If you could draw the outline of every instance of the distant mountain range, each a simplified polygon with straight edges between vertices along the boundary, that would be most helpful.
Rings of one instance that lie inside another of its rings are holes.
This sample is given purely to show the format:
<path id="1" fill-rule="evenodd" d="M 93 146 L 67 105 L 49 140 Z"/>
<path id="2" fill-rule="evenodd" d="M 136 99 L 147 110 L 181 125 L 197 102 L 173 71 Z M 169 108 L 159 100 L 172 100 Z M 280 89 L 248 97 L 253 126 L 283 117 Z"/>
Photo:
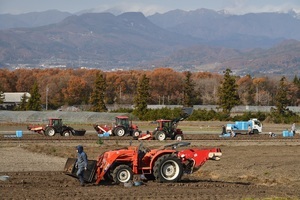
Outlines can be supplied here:
<path id="1" fill-rule="evenodd" d="M 285 39 L 293 39 L 300 40 L 300 19 L 297 13 L 293 12 L 287 13 L 262 13 L 239 15 L 230 15 L 225 12 L 218 12 L 206 9 L 198 9 L 198 10 L 186 12 L 187 11 L 176 10 L 161 14 L 156 14 L 147 18 L 157 25 L 170 31 L 202 39 L 207 44 L 241 49 L 242 48 L 268 47 L 272 46 L 279 41 Z"/>
<path id="2" fill-rule="evenodd" d="M 34 12 L 16 15 L 8 14 L 0 14 L 0 30 L 8 29 L 13 28 L 29 28 L 47 25 L 57 23 L 61 21 L 67 17 L 72 15 L 71 13 L 58 11 L 56 10 L 47 10 L 49 11 L 41 12 Z"/>
<path id="3" fill-rule="evenodd" d="M 14 67 L 18 66 L 37 67 L 49 67 L 65 65 L 67 67 L 91 67 L 109 71 L 114 68 L 131 69 L 151 69 L 155 67 L 171 67 L 177 70 L 203 71 L 220 72 L 226 68 L 230 68 L 238 74 L 275 74 L 291 76 L 300 73 L 300 19 L 296 12 L 284 13 L 263 13 L 239 15 L 230 15 L 225 12 L 219 12 L 203 9 L 192 11 L 175 10 L 162 14 L 157 14 L 146 17 L 141 13 L 130 12 L 116 16 L 110 13 L 86 13 L 79 16 L 64 12 L 54 11 L 16 15 L 0 15 L 0 67 Z"/>

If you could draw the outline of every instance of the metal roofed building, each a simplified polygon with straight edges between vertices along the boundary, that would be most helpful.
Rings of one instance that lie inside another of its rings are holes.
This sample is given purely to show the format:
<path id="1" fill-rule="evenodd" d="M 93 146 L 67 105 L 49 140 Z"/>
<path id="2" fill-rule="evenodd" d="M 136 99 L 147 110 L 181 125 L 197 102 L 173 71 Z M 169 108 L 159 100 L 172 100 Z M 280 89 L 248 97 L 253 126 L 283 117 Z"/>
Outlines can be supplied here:
<path id="1" fill-rule="evenodd" d="M 27 102 L 30 97 L 31 97 L 30 93 L 26 92 L 4 92 L 4 100 L 1 106 L 3 109 L 10 110 L 14 108 L 16 106 L 20 104 L 24 95 L 25 94 L 27 98 Z"/>

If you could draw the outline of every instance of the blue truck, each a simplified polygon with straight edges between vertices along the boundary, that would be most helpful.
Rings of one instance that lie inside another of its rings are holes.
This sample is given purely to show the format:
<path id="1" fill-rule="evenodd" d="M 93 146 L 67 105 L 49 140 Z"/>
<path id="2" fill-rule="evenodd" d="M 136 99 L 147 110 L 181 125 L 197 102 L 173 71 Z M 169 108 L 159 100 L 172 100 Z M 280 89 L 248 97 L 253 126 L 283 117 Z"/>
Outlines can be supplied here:
<path id="1" fill-rule="evenodd" d="M 228 133 L 232 133 L 233 131 L 236 135 L 238 133 L 243 134 L 244 133 L 249 134 L 258 134 L 262 132 L 262 124 L 259 120 L 254 118 L 247 121 L 237 121 L 233 124 L 227 124 L 226 127 L 226 132 Z"/>

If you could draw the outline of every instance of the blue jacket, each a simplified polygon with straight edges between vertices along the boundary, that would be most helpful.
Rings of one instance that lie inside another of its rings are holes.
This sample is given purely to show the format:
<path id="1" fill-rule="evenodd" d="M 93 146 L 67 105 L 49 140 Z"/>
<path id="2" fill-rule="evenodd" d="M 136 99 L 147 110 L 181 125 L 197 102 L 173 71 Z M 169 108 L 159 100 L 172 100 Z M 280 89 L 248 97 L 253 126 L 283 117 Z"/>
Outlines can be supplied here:
<path id="1" fill-rule="evenodd" d="M 87 168 L 88 162 L 86 153 L 83 150 L 83 146 L 79 145 L 75 148 L 78 150 L 77 156 L 77 160 L 75 166 L 77 166 L 79 168 Z"/>

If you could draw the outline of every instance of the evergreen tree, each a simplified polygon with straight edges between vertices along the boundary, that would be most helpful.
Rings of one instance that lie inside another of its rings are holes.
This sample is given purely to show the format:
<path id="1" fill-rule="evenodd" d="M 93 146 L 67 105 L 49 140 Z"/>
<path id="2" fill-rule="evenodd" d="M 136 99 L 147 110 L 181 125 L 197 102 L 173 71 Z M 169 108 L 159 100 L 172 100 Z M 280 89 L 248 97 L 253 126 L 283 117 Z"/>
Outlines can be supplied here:
<path id="1" fill-rule="evenodd" d="M 135 107 L 135 111 L 139 117 L 143 116 L 147 111 L 147 108 L 148 100 L 150 96 L 150 91 L 149 78 L 144 74 L 141 79 L 140 79 L 138 83 L 137 90 L 134 100 Z"/>
<path id="2" fill-rule="evenodd" d="M 27 98 L 26 93 L 24 93 L 21 98 L 21 102 L 18 107 L 17 110 L 24 111 L 26 110 L 28 97 Z"/>
<path id="3" fill-rule="evenodd" d="M 218 89 L 218 98 L 219 96 L 218 103 L 219 107 L 222 108 L 223 112 L 227 114 L 229 114 L 233 107 L 239 105 L 240 103 L 240 99 L 238 93 L 238 87 L 236 83 L 235 77 L 229 74 L 233 72 L 229 69 L 226 69 L 224 72 L 224 78 L 221 84 Z"/>
<path id="4" fill-rule="evenodd" d="M 300 79 L 295 75 L 293 82 L 296 86 L 297 88 L 296 94 L 295 95 L 297 96 L 295 97 L 297 102 L 299 103 L 300 99 Z"/>
<path id="5" fill-rule="evenodd" d="M 277 88 L 277 92 L 275 96 L 275 105 L 277 113 L 281 115 L 285 114 L 287 110 L 287 106 L 289 105 L 289 101 L 287 97 L 288 93 L 288 88 L 286 83 L 286 79 L 287 78 L 283 77 L 280 80 L 278 90 Z"/>
<path id="6" fill-rule="evenodd" d="M 96 75 L 96 80 L 95 80 L 93 92 L 92 91 L 90 102 L 92 106 L 91 110 L 95 112 L 105 112 L 108 110 L 105 104 L 105 92 L 107 87 L 106 80 L 103 74 L 99 72 Z"/>
<path id="7" fill-rule="evenodd" d="M 41 110 L 41 95 L 39 94 L 39 90 L 37 82 L 35 82 L 30 92 L 31 96 L 28 101 L 27 105 L 26 106 L 26 110 L 30 110 L 39 111 Z"/>
<path id="8" fill-rule="evenodd" d="M 192 107 L 194 104 L 196 100 L 195 89 L 194 91 L 195 83 L 192 81 L 191 76 L 192 76 L 191 72 L 188 71 L 186 74 L 186 77 L 184 83 L 184 90 L 183 105 L 188 107 Z"/>
<path id="9" fill-rule="evenodd" d="M 296 74 L 293 80 L 293 83 L 299 87 L 300 85 L 300 80 L 297 76 Z"/>

